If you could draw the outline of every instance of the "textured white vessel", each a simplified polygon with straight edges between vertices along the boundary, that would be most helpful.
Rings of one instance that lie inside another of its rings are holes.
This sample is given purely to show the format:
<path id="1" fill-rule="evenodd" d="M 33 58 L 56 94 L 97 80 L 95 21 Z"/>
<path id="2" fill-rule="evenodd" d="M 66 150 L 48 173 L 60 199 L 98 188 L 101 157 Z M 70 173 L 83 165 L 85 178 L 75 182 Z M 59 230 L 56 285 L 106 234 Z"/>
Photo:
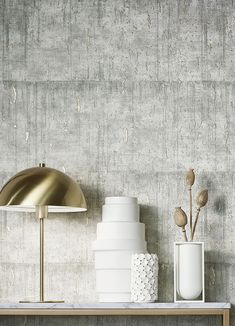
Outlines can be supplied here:
<path id="1" fill-rule="evenodd" d="M 158 296 L 158 259 L 156 254 L 150 254 L 136 254 L 132 255 L 131 278 L 131 298 L 133 302 L 153 302 L 157 300 Z"/>
<path id="2" fill-rule="evenodd" d="M 137 203 L 137 199 L 132 197 L 107 197 L 103 206 L 102 213 L 102 222 L 97 224 L 97 240 L 93 242 L 93 249 L 95 253 L 96 283 L 96 289 L 98 293 L 100 302 L 131 302 L 131 258 L 133 253 L 146 253 L 145 228 L 144 223 L 139 223 L 139 207 Z"/>

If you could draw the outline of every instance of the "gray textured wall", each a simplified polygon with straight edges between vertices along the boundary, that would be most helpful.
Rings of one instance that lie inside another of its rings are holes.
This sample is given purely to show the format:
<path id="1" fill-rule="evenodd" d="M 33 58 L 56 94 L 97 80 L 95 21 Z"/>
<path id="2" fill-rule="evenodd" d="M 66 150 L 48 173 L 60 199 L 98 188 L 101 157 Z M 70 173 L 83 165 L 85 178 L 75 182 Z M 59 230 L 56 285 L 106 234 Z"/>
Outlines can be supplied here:
<path id="1" fill-rule="evenodd" d="M 234 254 L 235 238 L 235 193 L 234 189 L 235 167 L 235 83 L 235 16 L 233 0 L 116 0 L 83 0 L 0 0 L 0 25 L 1 117 L 0 140 L 1 149 L 0 172 L 1 184 L 18 171 L 45 161 L 47 165 L 64 171 L 81 183 L 89 205 L 87 214 L 52 216 L 46 223 L 46 287 L 47 299 L 64 299 L 71 302 L 96 301 L 93 257 L 90 244 L 95 237 L 96 223 L 101 219 L 101 208 L 105 195 L 128 195 L 137 196 L 141 205 L 141 220 L 146 223 L 146 234 L 149 250 L 158 253 L 160 261 L 160 280 L 159 301 L 173 301 L 172 249 L 174 240 L 179 239 L 179 233 L 173 224 L 172 213 L 175 205 L 187 203 L 187 195 L 184 189 L 184 172 L 191 166 L 198 170 L 197 188 L 208 187 L 210 199 L 199 224 L 197 240 L 205 241 L 206 253 L 206 300 L 235 302 L 235 258 Z M 36 220 L 25 214 L 0 212 L 0 301 L 16 301 L 27 298 L 38 299 L 38 225 Z M 110 318 L 69 319 L 67 324 L 94 325 L 110 324 Z M 141 318 L 122 318 L 113 320 L 112 325 L 144 325 Z M 158 320 L 159 324 L 189 325 L 190 319 L 178 319 L 164 318 Z M 44 320 L 19 318 L 19 324 L 58 323 L 55 319 Z M 220 322 L 212 318 L 195 318 L 193 325 L 214 325 Z M 146 326 L 158 323 L 155 318 L 144 319 Z M 7 318 L 0 321 L 8 326 L 11 322 Z"/>

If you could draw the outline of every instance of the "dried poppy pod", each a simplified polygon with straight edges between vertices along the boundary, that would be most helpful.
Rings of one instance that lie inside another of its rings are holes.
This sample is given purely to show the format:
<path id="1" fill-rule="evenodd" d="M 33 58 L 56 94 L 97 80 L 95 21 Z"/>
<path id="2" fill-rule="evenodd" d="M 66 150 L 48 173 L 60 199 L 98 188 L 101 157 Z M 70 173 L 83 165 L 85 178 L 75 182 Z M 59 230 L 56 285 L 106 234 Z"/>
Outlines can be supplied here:
<path id="1" fill-rule="evenodd" d="M 194 169 L 189 169 L 186 175 L 186 183 L 188 187 L 189 193 L 189 200 L 190 208 L 189 215 L 190 229 L 191 241 L 192 239 L 193 227 L 192 210 L 192 187 L 194 183 L 195 179 Z"/>
<path id="2" fill-rule="evenodd" d="M 182 228 L 182 230 L 184 237 L 185 241 L 189 241 L 188 240 L 186 233 L 185 227 L 187 223 L 187 216 L 185 212 L 180 208 L 182 207 L 176 207 L 175 209 L 174 218 L 176 225 Z"/>
<path id="3" fill-rule="evenodd" d="M 180 208 L 182 207 L 176 207 L 175 210 L 174 216 L 175 224 L 180 227 L 184 227 L 187 223 L 187 216 L 185 212 Z"/>
<path id="4" fill-rule="evenodd" d="M 196 216 L 193 228 L 192 240 L 193 240 L 197 224 L 199 217 L 200 209 L 206 205 L 208 200 L 208 190 L 206 189 L 201 191 L 200 191 L 198 195 L 197 196 L 196 200 L 197 206 L 198 204 Z"/>
<path id="5" fill-rule="evenodd" d="M 192 185 L 194 184 L 195 178 L 194 169 L 189 169 L 189 170 L 186 175 L 186 183 L 188 187 L 189 185 L 189 189 L 191 189 Z"/>
<path id="6" fill-rule="evenodd" d="M 208 199 L 208 191 L 207 189 L 205 190 L 200 191 L 198 195 L 197 194 L 196 202 L 199 208 L 200 208 L 204 207 L 207 203 Z"/>

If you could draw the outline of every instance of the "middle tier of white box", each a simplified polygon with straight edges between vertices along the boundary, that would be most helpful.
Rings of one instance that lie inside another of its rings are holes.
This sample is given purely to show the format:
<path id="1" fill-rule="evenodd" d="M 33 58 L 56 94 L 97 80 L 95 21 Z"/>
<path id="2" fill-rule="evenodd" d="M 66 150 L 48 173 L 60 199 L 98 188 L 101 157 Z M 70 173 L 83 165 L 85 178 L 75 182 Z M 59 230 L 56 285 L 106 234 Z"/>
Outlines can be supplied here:
<path id="1" fill-rule="evenodd" d="M 135 253 L 146 253 L 145 229 L 145 225 L 139 222 L 139 206 L 137 202 L 137 198 L 131 197 L 107 197 L 102 208 L 102 222 L 97 224 L 97 239 L 93 244 L 93 249 L 95 253 L 96 285 L 96 290 L 98 294 L 100 302 L 131 302 L 131 256 Z"/>

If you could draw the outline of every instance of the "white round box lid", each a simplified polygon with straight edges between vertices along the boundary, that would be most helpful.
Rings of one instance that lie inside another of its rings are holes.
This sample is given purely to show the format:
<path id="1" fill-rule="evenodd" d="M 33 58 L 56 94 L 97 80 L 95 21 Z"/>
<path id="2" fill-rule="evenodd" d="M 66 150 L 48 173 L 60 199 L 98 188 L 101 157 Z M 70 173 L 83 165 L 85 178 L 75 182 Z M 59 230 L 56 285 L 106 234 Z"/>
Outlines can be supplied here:
<path id="1" fill-rule="evenodd" d="M 137 198 L 135 197 L 118 196 L 117 196 L 113 196 L 115 197 L 106 197 L 105 200 L 105 204 L 137 204 Z"/>

